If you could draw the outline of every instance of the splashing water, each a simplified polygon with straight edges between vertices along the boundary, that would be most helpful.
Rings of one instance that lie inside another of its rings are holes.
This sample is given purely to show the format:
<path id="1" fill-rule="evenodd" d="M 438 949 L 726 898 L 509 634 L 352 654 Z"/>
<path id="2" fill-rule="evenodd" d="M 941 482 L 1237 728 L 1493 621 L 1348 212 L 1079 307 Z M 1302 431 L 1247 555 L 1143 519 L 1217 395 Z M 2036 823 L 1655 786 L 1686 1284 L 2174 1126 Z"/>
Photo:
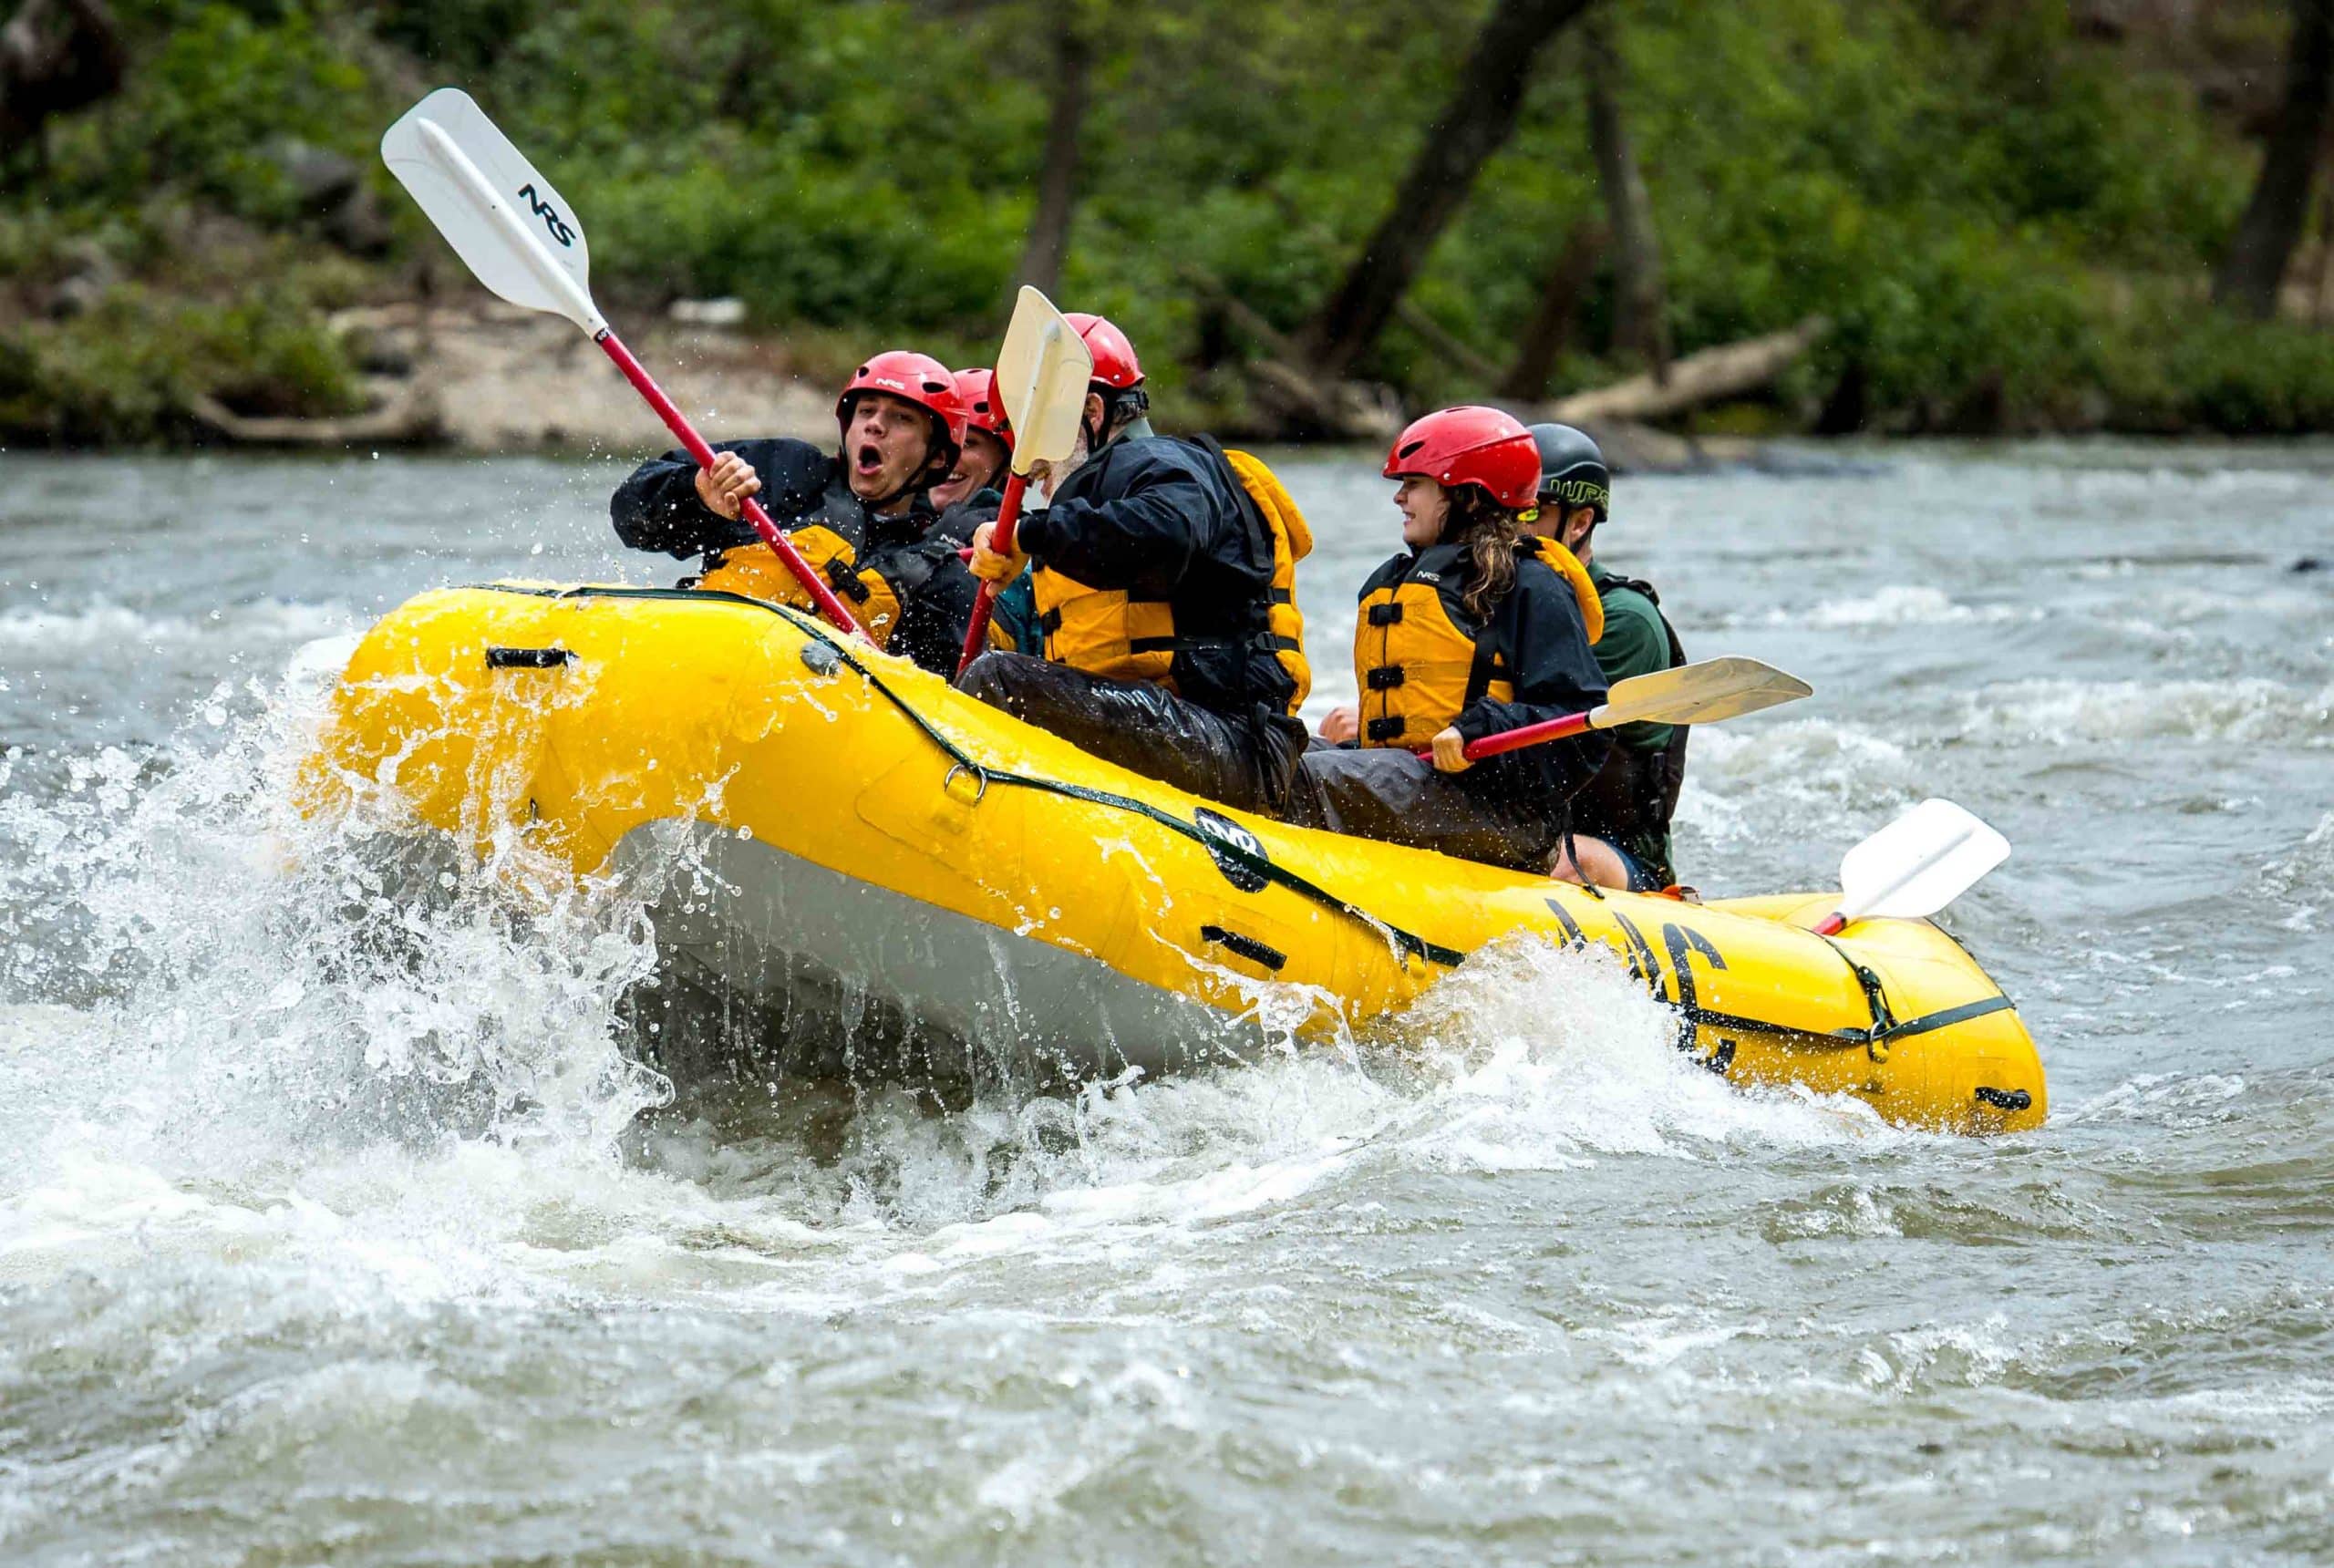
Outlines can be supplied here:
<path id="1" fill-rule="evenodd" d="M 420 1147 L 450 1134 L 605 1145 L 667 1091 L 615 1045 L 614 1002 L 655 963 L 640 898 L 613 887 L 523 876 L 516 841 L 481 866 L 441 853 L 415 875 L 414 851 L 386 854 L 403 824 L 383 807 L 333 821 L 305 820 L 294 808 L 294 771 L 309 746 L 323 691 L 220 685 L 179 744 L 142 760 L 117 747 L 67 762 L 67 782 L 55 799 L 12 793 L 0 810 L 0 833 L 19 852 L 0 886 L 0 975 L 9 996 L 53 1004 L 8 1013 L 0 1154 L 15 1181 L 98 1149 L 171 1180 L 246 1181 L 319 1144 L 378 1139 Z M 407 873 L 396 885 L 384 874 L 402 858 Z"/>
<path id="2" fill-rule="evenodd" d="M 1679 853 L 1713 892 L 1819 884 L 1847 841 L 1931 791 L 1998 818 L 2019 857 L 1950 914 L 2045 1038 L 2058 1113 L 2041 1135 L 1983 1145 L 1882 1128 L 1859 1105 L 1728 1088 L 1674 1050 L 1675 1020 L 1606 956 L 1524 943 L 1487 954 L 1364 1038 L 1178 1078 L 935 1095 L 844 1080 L 680 1100 L 629 1056 L 624 995 L 656 971 L 657 901 L 700 873 L 683 833 L 626 882 L 568 885 L 508 834 L 480 865 L 408 832 L 391 800 L 312 820 L 288 803 L 344 642 L 302 645 L 417 588 L 416 550 L 456 580 L 491 578 L 543 542 L 545 576 L 604 579 L 604 471 L 554 464 L 167 465 L 191 522 L 123 542 L 122 592 L 67 576 L 109 511 L 98 465 L 35 463 L 52 509 L 1 531 L 0 804 L 0 1560 L 46 1562 L 1361 1560 L 2264 1561 L 2327 1552 L 2334 1083 L 2321 1046 L 2328 892 L 2323 593 L 2279 565 L 2322 532 L 2322 471 L 2216 477 L 2267 564 L 2196 564 L 2132 521 L 2161 475 L 2049 453 L 1918 458 L 1835 479 L 1631 479 L 1613 563 L 1658 581 L 1691 651 L 1765 655 L 1813 679 L 1819 702 L 1696 738 Z M 1280 465 L 1322 533 L 1299 589 L 1327 617 L 1384 552 L 1382 486 L 1316 459 Z M 296 534 L 322 476 L 370 530 L 287 564 L 183 542 Z M 1932 522 L 1949 510 L 1966 527 L 1946 577 Z M 1267 1017 L 1311 1008 L 1265 987 Z"/>

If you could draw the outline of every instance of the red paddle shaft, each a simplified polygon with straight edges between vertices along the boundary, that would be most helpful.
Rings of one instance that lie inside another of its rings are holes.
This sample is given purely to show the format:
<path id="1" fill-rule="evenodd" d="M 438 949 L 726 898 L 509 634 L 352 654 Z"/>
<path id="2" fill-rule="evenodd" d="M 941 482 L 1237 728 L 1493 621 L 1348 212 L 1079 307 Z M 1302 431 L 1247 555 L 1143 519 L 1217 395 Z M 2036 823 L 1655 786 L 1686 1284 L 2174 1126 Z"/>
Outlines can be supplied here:
<path id="1" fill-rule="evenodd" d="M 611 330 L 603 329 L 594 339 L 702 469 L 711 469 L 716 455 L 679 409 Z M 756 499 L 745 498 L 741 513 L 806 590 L 820 612 L 842 630 L 864 637 L 864 632 L 833 592 L 780 531 Z"/>
<path id="2" fill-rule="evenodd" d="M 995 526 L 992 549 L 999 554 L 1010 555 L 1027 478 L 1017 471 L 1009 476 Z M 984 581 L 979 590 L 966 634 L 958 668 L 959 675 L 984 649 L 998 584 Z"/>
<path id="3" fill-rule="evenodd" d="M 1471 762 L 1541 743 L 1583 733 L 1591 728 L 1595 710 L 1567 716 L 1497 733 L 1468 743 L 1463 754 Z M 1431 758 L 1432 748 L 1420 748 L 1414 754 L 1422 758 Z"/>
<path id="4" fill-rule="evenodd" d="M 1836 910 L 1825 917 L 1813 930 L 1816 934 L 1823 936 L 1833 935 L 1843 930 L 1847 923 L 1843 914 Z"/>

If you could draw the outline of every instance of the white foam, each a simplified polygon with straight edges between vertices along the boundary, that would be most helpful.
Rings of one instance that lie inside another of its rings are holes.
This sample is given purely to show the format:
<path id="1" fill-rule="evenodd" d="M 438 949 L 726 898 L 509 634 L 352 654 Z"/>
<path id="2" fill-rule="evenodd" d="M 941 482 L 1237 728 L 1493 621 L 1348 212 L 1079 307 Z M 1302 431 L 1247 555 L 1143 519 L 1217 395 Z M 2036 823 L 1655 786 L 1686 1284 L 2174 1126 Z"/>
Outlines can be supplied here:
<path id="1" fill-rule="evenodd" d="M 2037 619 L 2041 612 L 2005 605 L 1975 606 L 1959 603 L 1937 588 L 1923 585 L 1888 584 L 1852 597 L 1824 601 L 1805 608 L 1768 610 L 1761 619 L 1763 624 L 1829 630 L 1898 626 L 1916 626 L 2003 623 Z"/>
<path id="2" fill-rule="evenodd" d="M 2315 748 L 2334 745 L 2334 686 L 2310 690 L 2251 677 L 2224 681 L 2139 681 L 2088 682 L 2040 679 L 1989 686 L 1964 701 L 1963 733 L 1979 742 L 2057 744 L 2146 739 L 2231 740 Z"/>
<path id="3" fill-rule="evenodd" d="M 0 613 L 0 647 L 19 647 L 38 652 L 73 651 L 110 646 L 141 646 L 217 639 L 238 645 L 300 642 L 354 630 L 357 613 L 348 605 L 270 601 L 221 607 L 203 616 L 148 614 L 110 601 L 96 601 L 74 610 L 17 608 Z"/>

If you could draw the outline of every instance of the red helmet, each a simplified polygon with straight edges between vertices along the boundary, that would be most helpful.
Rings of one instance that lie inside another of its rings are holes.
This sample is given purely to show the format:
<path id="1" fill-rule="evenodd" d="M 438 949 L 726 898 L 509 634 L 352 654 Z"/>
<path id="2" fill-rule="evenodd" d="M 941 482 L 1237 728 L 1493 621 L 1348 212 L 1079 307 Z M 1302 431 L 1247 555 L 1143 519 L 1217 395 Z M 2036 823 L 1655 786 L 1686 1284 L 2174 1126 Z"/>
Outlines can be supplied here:
<path id="1" fill-rule="evenodd" d="M 1476 405 L 1438 410 L 1413 422 L 1397 438 L 1382 472 L 1386 478 L 1422 476 L 1448 488 L 1472 484 L 1483 488 L 1499 506 L 1520 511 L 1535 505 L 1540 471 L 1538 447 L 1533 436 L 1517 419 L 1499 410 Z"/>
<path id="2" fill-rule="evenodd" d="M 1103 316 L 1083 312 L 1068 312 L 1063 316 L 1088 346 L 1093 360 L 1092 381 L 1121 391 L 1142 383 L 1144 376 L 1131 341 L 1121 329 Z"/>
<path id="3" fill-rule="evenodd" d="M 925 409 L 935 419 L 935 433 L 948 449 L 951 462 L 961 449 L 966 427 L 966 412 L 952 373 L 940 361 L 910 350 L 892 350 L 879 354 L 859 366 L 837 402 L 837 418 L 846 438 L 855 400 L 864 393 L 880 392 L 902 398 Z"/>
<path id="4" fill-rule="evenodd" d="M 994 371 L 986 367 L 955 371 L 953 377 L 958 400 L 966 412 L 966 422 L 970 429 L 982 430 L 998 438 L 1010 452 L 1014 445 L 1014 435 L 995 385 Z"/>

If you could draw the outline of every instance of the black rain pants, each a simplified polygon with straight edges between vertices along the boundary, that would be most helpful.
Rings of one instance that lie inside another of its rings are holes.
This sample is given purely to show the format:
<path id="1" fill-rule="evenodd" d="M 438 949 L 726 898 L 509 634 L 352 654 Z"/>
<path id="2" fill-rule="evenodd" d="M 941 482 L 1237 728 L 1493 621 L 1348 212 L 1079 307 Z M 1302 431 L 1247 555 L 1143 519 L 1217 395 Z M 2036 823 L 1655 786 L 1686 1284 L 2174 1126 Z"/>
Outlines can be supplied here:
<path id="1" fill-rule="evenodd" d="M 1109 679 L 1033 655 L 993 650 L 977 658 L 956 680 L 957 688 L 1116 765 L 1233 808 L 1274 816 L 1281 816 L 1306 739 L 1305 727 L 1296 718 L 1260 708 L 1245 718 L 1232 717 L 1191 702 L 1158 684 Z"/>

